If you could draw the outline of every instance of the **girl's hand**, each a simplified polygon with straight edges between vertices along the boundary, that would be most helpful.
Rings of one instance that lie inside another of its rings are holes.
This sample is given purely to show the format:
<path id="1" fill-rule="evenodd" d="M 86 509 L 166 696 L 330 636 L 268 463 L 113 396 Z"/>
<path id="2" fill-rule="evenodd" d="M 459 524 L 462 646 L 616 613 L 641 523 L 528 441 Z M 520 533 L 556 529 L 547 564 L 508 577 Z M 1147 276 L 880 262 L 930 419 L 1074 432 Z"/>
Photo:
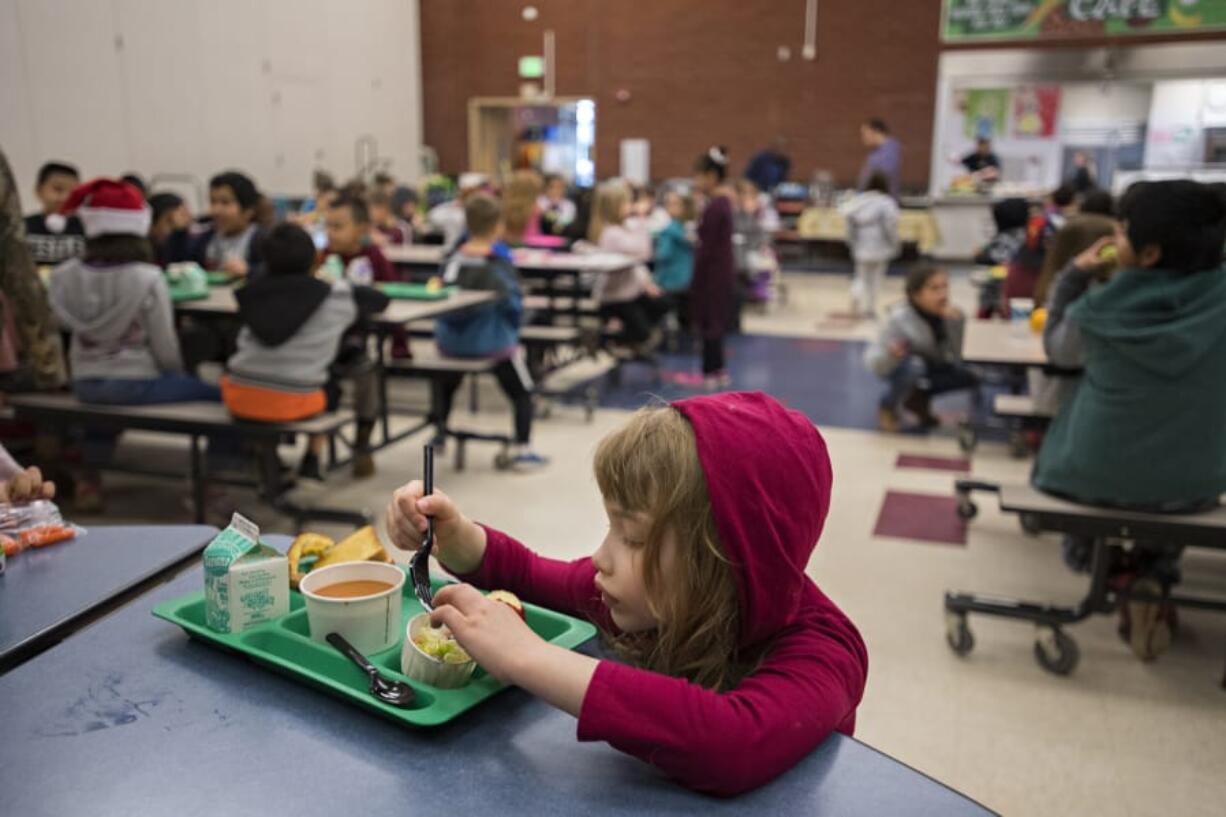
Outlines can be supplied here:
<path id="1" fill-rule="evenodd" d="M 517 683 L 520 668 L 531 664 L 547 645 L 509 605 L 491 600 L 467 583 L 443 587 L 434 596 L 435 608 L 430 617 L 432 625 L 447 625 L 459 644 L 484 670 L 504 683 Z"/>
<path id="2" fill-rule="evenodd" d="M 422 537 L 428 526 L 427 516 L 433 516 L 437 558 L 452 572 L 461 574 L 470 573 L 480 567 L 485 551 L 486 539 L 485 530 L 463 517 L 449 497 L 437 489 L 429 496 L 424 496 L 424 484 L 419 480 L 413 480 L 394 492 L 386 513 L 386 529 L 393 545 L 402 550 L 415 551 L 420 548 Z"/>
<path id="3" fill-rule="evenodd" d="M 896 339 L 887 346 L 889 352 L 894 358 L 899 359 L 906 357 L 909 351 L 909 344 L 904 339 Z"/>
<path id="4" fill-rule="evenodd" d="M 7 481 L 0 481 L 0 503 L 10 503 L 19 504 L 31 502 L 42 499 L 54 499 L 56 488 L 54 483 L 43 479 L 40 469 L 36 466 L 32 466 L 17 474 L 11 479 Z"/>

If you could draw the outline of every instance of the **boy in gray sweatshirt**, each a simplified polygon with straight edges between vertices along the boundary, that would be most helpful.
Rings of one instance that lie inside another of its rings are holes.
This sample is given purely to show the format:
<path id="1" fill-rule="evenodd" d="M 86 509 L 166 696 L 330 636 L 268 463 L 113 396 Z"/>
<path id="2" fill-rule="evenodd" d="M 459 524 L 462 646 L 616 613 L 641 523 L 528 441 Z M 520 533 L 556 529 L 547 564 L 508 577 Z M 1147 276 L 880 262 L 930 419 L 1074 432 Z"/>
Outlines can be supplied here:
<path id="1" fill-rule="evenodd" d="M 309 235 L 297 225 L 280 224 L 269 233 L 262 246 L 266 275 L 243 286 L 236 294 L 242 326 L 222 384 L 223 399 L 232 414 L 239 418 L 268 422 L 301 420 L 338 406 L 341 379 L 352 381 L 359 428 L 353 465 L 354 476 L 365 477 L 375 473 L 369 442 L 378 410 L 377 372 L 365 353 L 365 333 L 348 331 L 358 322 L 386 309 L 390 299 L 380 291 L 343 280 L 331 284 L 315 277 L 316 249 Z M 321 479 L 319 456 L 325 438 L 313 438 L 298 472 L 304 477 Z"/>

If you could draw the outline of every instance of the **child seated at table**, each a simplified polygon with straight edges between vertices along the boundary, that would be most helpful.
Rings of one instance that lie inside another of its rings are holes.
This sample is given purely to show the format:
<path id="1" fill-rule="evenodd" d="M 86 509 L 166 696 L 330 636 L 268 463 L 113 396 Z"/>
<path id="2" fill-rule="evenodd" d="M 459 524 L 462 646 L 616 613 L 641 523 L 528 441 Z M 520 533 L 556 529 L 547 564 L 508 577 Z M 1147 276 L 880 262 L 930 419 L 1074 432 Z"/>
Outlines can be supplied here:
<path id="1" fill-rule="evenodd" d="M 373 228 L 370 234 L 371 240 L 378 246 L 397 246 L 412 243 L 412 227 L 393 213 L 391 196 L 377 189 L 369 195 L 368 200 L 371 223 Z"/>
<path id="2" fill-rule="evenodd" d="M 27 245 L 32 261 L 36 266 L 57 264 L 67 259 L 80 256 L 84 248 L 85 239 L 83 227 L 79 219 L 74 216 L 64 216 L 61 212 L 62 206 L 79 182 L 79 174 L 75 167 L 61 162 L 47 162 L 39 169 L 35 190 L 35 194 L 41 206 L 41 212 L 29 215 L 24 218 Z"/>
<path id="3" fill-rule="evenodd" d="M 310 236 L 298 225 L 280 224 L 271 231 L 265 241 L 266 276 L 235 291 L 241 325 L 235 354 L 229 359 L 222 383 L 222 396 L 229 411 L 238 418 L 267 422 L 290 422 L 338 408 L 343 380 L 351 380 L 358 423 L 353 460 L 353 476 L 363 478 L 376 472 L 370 442 L 379 406 L 377 371 L 365 353 L 364 341 L 342 342 L 352 325 L 384 310 L 389 302 L 386 294 L 345 280 L 330 282 L 315 277 L 316 251 Z M 321 480 L 320 458 L 326 438 L 313 436 L 299 468 L 300 477 Z"/>
<path id="4" fill-rule="evenodd" d="M 257 222 L 257 213 L 262 197 L 252 180 L 244 174 L 234 171 L 227 171 L 213 177 L 209 183 L 210 226 L 192 241 L 191 258 L 207 270 L 220 270 L 235 276 L 254 280 L 263 273 L 261 246 L 264 230 Z"/>
<path id="5" fill-rule="evenodd" d="M 576 217 L 576 204 L 567 197 L 567 180 L 559 174 L 547 174 L 544 178 L 544 192 L 537 200 L 541 232 L 551 235 L 562 235 Z"/>
<path id="6" fill-rule="evenodd" d="M 373 227 L 369 209 L 363 199 L 347 194 L 342 194 L 332 204 L 326 216 L 328 243 L 321 254 L 324 259 L 331 255 L 337 256 L 343 270 L 343 278 L 359 285 L 370 285 L 377 281 L 394 281 L 399 279 L 394 268 L 371 238 Z"/>
<path id="7" fill-rule="evenodd" d="M 996 232 L 992 238 L 978 250 L 973 258 L 974 263 L 990 267 L 1007 267 L 1026 242 L 1028 221 L 1030 217 L 1030 207 L 1028 202 L 1020 197 L 1000 200 L 993 205 L 992 214 Z M 989 277 L 984 282 L 979 292 L 977 318 L 986 319 L 1002 312 L 1002 294 L 1004 282 L 1001 278 Z"/>
<path id="8" fill-rule="evenodd" d="M 73 334 L 70 359 L 75 395 L 83 402 L 107 404 L 148 404 L 219 400 L 219 388 L 184 373 L 169 292 L 162 270 L 155 265 L 148 239 L 150 212 L 139 192 L 129 185 L 113 179 L 96 179 L 75 189 L 65 204 L 66 212 L 78 212 L 87 239 L 83 258 L 65 261 L 51 273 L 49 302 L 62 327 Z M 77 481 L 75 495 L 77 509 L 89 512 L 101 509 L 102 501 L 98 469 L 110 460 L 118 435 L 109 431 L 89 431 L 83 449 L 85 472 Z"/>
<path id="9" fill-rule="evenodd" d="M 390 200 L 392 216 L 409 227 L 409 244 L 413 241 L 414 234 L 424 231 L 424 218 L 419 208 L 419 194 L 414 188 L 406 186 L 399 186 L 393 192 Z"/>
<path id="10" fill-rule="evenodd" d="M 436 344 L 443 355 L 459 358 L 493 358 L 499 361 L 493 372 L 500 386 L 511 402 L 514 415 L 515 435 L 511 455 L 512 467 L 518 470 L 529 470 L 546 465 L 548 460 L 532 450 L 530 444 L 533 415 L 533 383 L 518 341 L 523 312 L 523 300 L 517 273 L 512 263 L 494 250 L 502 231 L 502 209 L 498 201 L 485 194 L 470 196 L 465 205 L 465 215 L 469 237 L 444 264 L 444 282 L 466 290 L 493 291 L 498 295 L 495 302 L 436 319 Z M 464 379 L 461 373 L 448 373 L 433 379 L 433 418 L 437 426 L 436 447 L 444 446 L 455 393 Z"/>
<path id="11" fill-rule="evenodd" d="M 620 340 L 636 355 L 650 354 L 662 338 L 656 326 L 668 309 L 668 301 L 661 297 L 664 293 L 652 280 L 645 264 L 651 260 L 653 250 L 651 233 L 645 219 L 629 219 L 631 209 L 629 188 L 621 181 L 607 181 L 598 185 L 587 238 L 600 250 L 627 256 L 635 261 L 632 267 L 600 275 L 593 288 L 593 295 L 599 304 L 601 316 L 606 320 L 616 318 L 621 324 Z"/>
<path id="12" fill-rule="evenodd" d="M 924 428 L 939 426 L 939 421 L 931 412 L 930 399 L 938 394 L 977 387 L 978 379 L 961 362 L 961 349 L 964 326 L 964 314 L 949 303 L 949 286 L 947 274 L 937 267 L 917 267 L 908 274 L 905 285 L 906 299 L 892 308 L 877 338 L 867 349 L 865 359 L 868 369 L 887 381 L 887 388 L 879 403 L 879 429 L 893 433 L 900 430 L 899 408 L 905 408 L 916 415 Z"/>
<path id="13" fill-rule="evenodd" d="M 1054 287 L 1044 337 L 1045 347 L 1054 366 L 1084 369 L 1085 375 L 1053 421 L 1041 447 L 1031 480 L 1037 488 L 1084 503 L 1157 512 L 1189 512 L 1216 506 L 1226 487 L 1226 328 L 1226 271 L 1223 267 L 1223 244 L 1226 240 L 1226 199 L 1221 188 L 1186 180 L 1136 183 L 1123 197 L 1114 238 L 1100 240 L 1078 256 Z M 1122 606 L 1124 629 L 1134 652 L 1144 660 L 1157 656 L 1169 645 L 1173 607 L 1146 600 Z M 1163 595 L 1178 578 L 1179 543 L 1145 542 L 1134 547 L 1135 591 L 1151 596 Z M 1107 246 L 1113 246 L 1119 270 L 1101 287 L 1091 287 Z M 1066 560 L 1075 567 L 1087 567 L 1088 542 L 1066 541 Z"/>
<path id="14" fill-rule="evenodd" d="M 1008 271 L 1002 287 L 1001 309 L 1003 314 L 1009 315 L 1009 300 L 1014 298 L 1033 299 L 1036 286 L 1042 270 L 1045 255 L 1054 236 L 1076 210 L 1074 190 L 1068 185 L 1061 185 L 1048 198 L 1042 211 L 1029 217 L 1025 240 L 1008 264 Z"/>
<path id="15" fill-rule="evenodd" d="M 334 256 L 344 279 L 361 286 L 369 286 L 375 283 L 401 280 L 396 270 L 372 239 L 373 226 L 369 210 L 363 198 L 350 194 L 343 194 L 335 199 L 327 213 L 326 220 L 328 244 L 319 254 L 326 265 L 333 263 L 330 257 Z M 394 359 L 401 360 L 411 358 L 406 328 L 398 327 L 391 332 L 391 354 Z"/>
<path id="16" fill-rule="evenodd" d="M 151 210 L 151 220 L 149 239 L 154 251 L 156 263 L 163 267 L 173 263 L 190 260 L 190 244 L 191 238 L 189 230 L 192 224 L 191 214 L 182 198 L 174 193 L 163 192 L 154 194 L 147 199 Z"/>
<path id="17" fill-rule="evenodd" d="M 1046 306 L 1055 278 L 1079 254 L 1101 238 L 1114 235 L 1116 224 L 1114 216 L 1114 200 L 1109 192 L 1098 190 L 1087 194 L 1082 201 L 1079 212 L 1069 218 L 1052 237 L 1048 250 L 1045 254 L 1040 274 L 1035 286 L 1034 299 L 1036 307 Z"/>
<path id="18" fill-rule="evenodd" d="M 532 170 L 517 170 L 507 181 L 502 192 L 502 207 L 504 215 L 504 239 L 510 246 L 524 246 L 543 236 L 540 225 L 540 211 L 536 202 L 543 190 L 543 182 L 540 175 Z"/>
<path id="19" fill-rule="evenodd" d="M 831 504 L 832 470 L 826 444 L 810 419 L 761 393 L 722 393 L 642 409 L 598 445 L 593 467 L 610 527 L 593 556 L 569 562 L 539 556 L 506 534 L 469 521 L 442 491 L 424 497 L 421 481 L 397 489 L 387 511 L 387 529 L 396 547 L 417 549 L 429 515 L 433 519 L 438 560 L 465 583 L 437 591 L 432 621 L 448 626 L 461 646 L 494 678 L 519 687 L 576 717 L 580 741 L 601 741 L 652 764 L 685 786 L 726 797 L 757 788 L 784 773 L 835 731 L 851 735 L 866 679 L 868 655 L 857 628 L 805 573 Z M 535 634 L 511 607 L 486 597 L 471 586 L 506 589 L 531 602 L 594 621 L 621 661 L 604 660 L 551 645 Z"/>
<path id="20" fill-rule="evenodd" d="M 631 218 L 644 221 L 649 232 L 653 234 L 665 228 L 670 220 L 666 211 L 656 199 L 656 194 L 649 185 L 633 185 L 631 191 L 632 196 L 631 213 Z"/>

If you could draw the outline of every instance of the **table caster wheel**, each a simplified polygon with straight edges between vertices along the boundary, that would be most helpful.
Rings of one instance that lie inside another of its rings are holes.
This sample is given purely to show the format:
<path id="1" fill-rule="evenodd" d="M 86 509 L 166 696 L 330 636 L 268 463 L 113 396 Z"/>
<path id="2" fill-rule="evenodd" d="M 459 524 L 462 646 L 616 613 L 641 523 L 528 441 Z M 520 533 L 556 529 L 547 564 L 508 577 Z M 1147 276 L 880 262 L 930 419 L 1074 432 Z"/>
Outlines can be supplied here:
<path id="1" fill-rule="evenodd" d="M 968 627 L 966 613 L 960 613 L 946 612 L 946 639 L 949 646 L 954 653 L 959 656 L 966 656 L 971 652 L 974 646 L 973 634 Z"/>
<path id="2" fill-rule="evenodd" d="M 959 494 L 957 498 L 958 503 L 957 508 L 957 513 L 960 518 L 968 521 L 973 519 L 977 516 L 978 510 L 977 505 L 971 500 L 969 495 Z"/>
<path id="3" fill-rule="evenodd" d="M 511 469 L 513 465 L 513 461 L 509 453 L 505 450 L 504 450 L 495 455 L 494 462 L 495 470 L 504 471 Z"/>
<path id="4" fill-rule="evenodd" d="M 1027 513 L 1023 513 L 1018 517 L 1021 527 L 1025 533 L 1032 536 L 1036 536 L 1043 531 L 1039 519 L 1035 514 Z"/>
<path id="5" fill-rule="evenodd" d="M 1030 448 L 1028 443 L 1024 434 L 1020 432 L 1012 432 L 1009 438 L 1009 447 L 1010 455 L 1016 459 L 1023 459 L 1029 456 Z"/>
<path id="6" fill-rule="evenodd" d="M 1072 673 L 1079 660 L 1079 649 L 1075 641 L 1057 627 L 1039 627 L 1035 637 L 1034 652 L 1037 662 L 1046 670 L 1054 675 L 1066 676 Z"/>

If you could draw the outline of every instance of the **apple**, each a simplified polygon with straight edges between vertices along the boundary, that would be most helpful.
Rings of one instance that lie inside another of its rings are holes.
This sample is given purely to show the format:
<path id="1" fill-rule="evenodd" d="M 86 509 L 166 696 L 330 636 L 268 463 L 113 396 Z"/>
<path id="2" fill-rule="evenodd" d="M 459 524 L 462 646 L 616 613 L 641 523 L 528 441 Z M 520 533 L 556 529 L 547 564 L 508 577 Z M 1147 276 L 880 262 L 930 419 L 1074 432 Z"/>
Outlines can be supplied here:
<path id="1" fill-rule="evenodd" d="M 521 618 L 526 620 L 525 610 L 522 603 L 516 595 L 506 590 L 495 590 L 487 594 L 487 598 L 507 605 L 513 609 Z"/>

